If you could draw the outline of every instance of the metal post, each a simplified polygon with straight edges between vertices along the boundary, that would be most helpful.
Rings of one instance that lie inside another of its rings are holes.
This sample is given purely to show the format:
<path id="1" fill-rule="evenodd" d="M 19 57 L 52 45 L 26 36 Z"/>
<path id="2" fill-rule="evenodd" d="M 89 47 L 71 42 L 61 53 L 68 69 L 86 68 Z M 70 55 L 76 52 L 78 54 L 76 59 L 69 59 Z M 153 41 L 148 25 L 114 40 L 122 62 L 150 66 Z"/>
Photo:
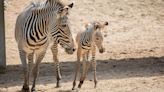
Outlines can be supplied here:
<path id="1" fill-rule="evenodd" d="M 5 50 L 6 52 L 5 47 L 5 28 L 4 15 L 4 0 L 0 0 L 0 73 L 4 73 L 6 68 L 6 53 Z"/>

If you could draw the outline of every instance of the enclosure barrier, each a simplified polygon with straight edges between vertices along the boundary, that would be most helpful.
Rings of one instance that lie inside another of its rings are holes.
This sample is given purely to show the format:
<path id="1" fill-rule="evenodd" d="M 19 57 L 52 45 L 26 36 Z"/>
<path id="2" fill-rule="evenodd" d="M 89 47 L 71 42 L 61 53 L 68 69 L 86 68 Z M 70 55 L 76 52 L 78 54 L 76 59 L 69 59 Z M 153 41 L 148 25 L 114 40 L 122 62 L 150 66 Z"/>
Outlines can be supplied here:
<path id="1" fill-rule="evenodd" d="M 4 15 L 4 0 L 0 0 L 0 73 L 4 73 L 6 68 L 6 53 L 5 50 L 6 52 L 5 47 L 5 28 Z"/>

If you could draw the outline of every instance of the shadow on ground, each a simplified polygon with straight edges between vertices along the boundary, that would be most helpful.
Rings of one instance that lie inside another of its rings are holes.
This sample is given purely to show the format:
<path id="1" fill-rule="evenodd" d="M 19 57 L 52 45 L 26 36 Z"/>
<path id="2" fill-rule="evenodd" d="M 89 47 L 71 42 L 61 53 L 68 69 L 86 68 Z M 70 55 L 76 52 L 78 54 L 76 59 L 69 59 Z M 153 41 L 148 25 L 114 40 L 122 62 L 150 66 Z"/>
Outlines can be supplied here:
<path id="1" fill-rule="evenodd" d="M 98 60 L 97 73 L 99 81 L 100 80 L 120 79 L 126 78 L 137 77 L 145 77 L 160 76 L 164 75 L 164 57 L 150 57 L 146 58 L 133 58 L 117 60 Z M 21 65 L 8 65 L 7 68 L 7 72 L 4 74 L 0 74 L 0 87 L 3 88 L 7 86 L 7 87 L 14 86 L 18 86 L 22 85 L 23 81 L 23 75 Z M 45 84 L 50 84 L 54 83 L 54 86 L 56 82 L 55 77 L 54 67 L 54 63 L 42 63 L 40 67 L 40 71 L 38 83 Z M 61 62 L 61 69 L 63 81 L 61 82 L 71 82 L 73 81 L 74 71 L 74 67 L 75 63 L 70 61 L 66 62 Z M 46 77 L 46 80 L 42 81 L 39 81 L 44 78 Z M 50 79 L 54 78 L 54 81 L 50 80 Z M 93 73 L 88 73 L 91 74 Z"/>

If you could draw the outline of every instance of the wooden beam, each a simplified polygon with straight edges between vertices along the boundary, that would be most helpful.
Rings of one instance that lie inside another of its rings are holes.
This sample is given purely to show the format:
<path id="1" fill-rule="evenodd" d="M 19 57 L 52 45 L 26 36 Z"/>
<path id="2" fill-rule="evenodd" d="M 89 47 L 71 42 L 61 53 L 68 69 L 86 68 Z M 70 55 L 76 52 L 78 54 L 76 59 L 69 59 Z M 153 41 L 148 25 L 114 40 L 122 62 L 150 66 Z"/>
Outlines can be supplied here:
<path id="1" fill-rule="evenodd" d="M 4 0 L 0 0 L 0 73 L 4 73 L 6 68 L 6 56 L 5 43 L 5 28 L 4 15 Z"/>

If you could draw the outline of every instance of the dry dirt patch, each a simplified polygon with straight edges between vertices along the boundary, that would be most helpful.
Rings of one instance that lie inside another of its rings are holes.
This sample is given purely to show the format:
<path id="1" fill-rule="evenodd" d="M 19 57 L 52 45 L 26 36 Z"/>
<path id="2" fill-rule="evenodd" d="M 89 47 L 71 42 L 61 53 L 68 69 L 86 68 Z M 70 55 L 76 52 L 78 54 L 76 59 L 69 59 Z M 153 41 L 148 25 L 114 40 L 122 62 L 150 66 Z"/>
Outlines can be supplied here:
<path id="1" fill-rule="evenodd" d="M 74 36 L 79 31 L 83 30 L 83 25 L 86 21 L 99 20 L 109 20 L 109 27 L 106 29 L 108 36 L 105 40 L 106 53 L 97 55 L 98 63 L 98 75 L 99 83 L 96 89 L 93 88 L 93 76 L 91 70 L 80 92 L 164 92 L 164 27 L 164 0 L 69 0 L 66 2 L 74 2 L 75 6 L 70 13 L 71 27 Z M 23 82 L 22 72 L 21 70 L 17 47 L 16 43 L 14 39 L 14 30 L 15 22 L 16 18 L 21 11 L 29 4 L 30 0 L 7 0 L 5 13 L 6 31 L 6 40 L 7 62 L 7 70 L 6 74 L 0 74 L 0 92 L 16 92 L 20 90 Z M 46 56 L 43 61 L 40 68 L 40 73 L 37 86 L 38 92 L 70 92 L 72 87 L 72 83 L 74 72 L 74 63 L 76 59 L 75 54 L 70 56 L 66 54 L 61 50 L 59 54 L 59 60 L 62 62 L 61 65 L 63 79 L 62 80 L 63 87 L 58 89 L 55 88 L 55 81 L 54 66 L 52 60 L 52 56 L 50 50 L 48 50 Z"/>

